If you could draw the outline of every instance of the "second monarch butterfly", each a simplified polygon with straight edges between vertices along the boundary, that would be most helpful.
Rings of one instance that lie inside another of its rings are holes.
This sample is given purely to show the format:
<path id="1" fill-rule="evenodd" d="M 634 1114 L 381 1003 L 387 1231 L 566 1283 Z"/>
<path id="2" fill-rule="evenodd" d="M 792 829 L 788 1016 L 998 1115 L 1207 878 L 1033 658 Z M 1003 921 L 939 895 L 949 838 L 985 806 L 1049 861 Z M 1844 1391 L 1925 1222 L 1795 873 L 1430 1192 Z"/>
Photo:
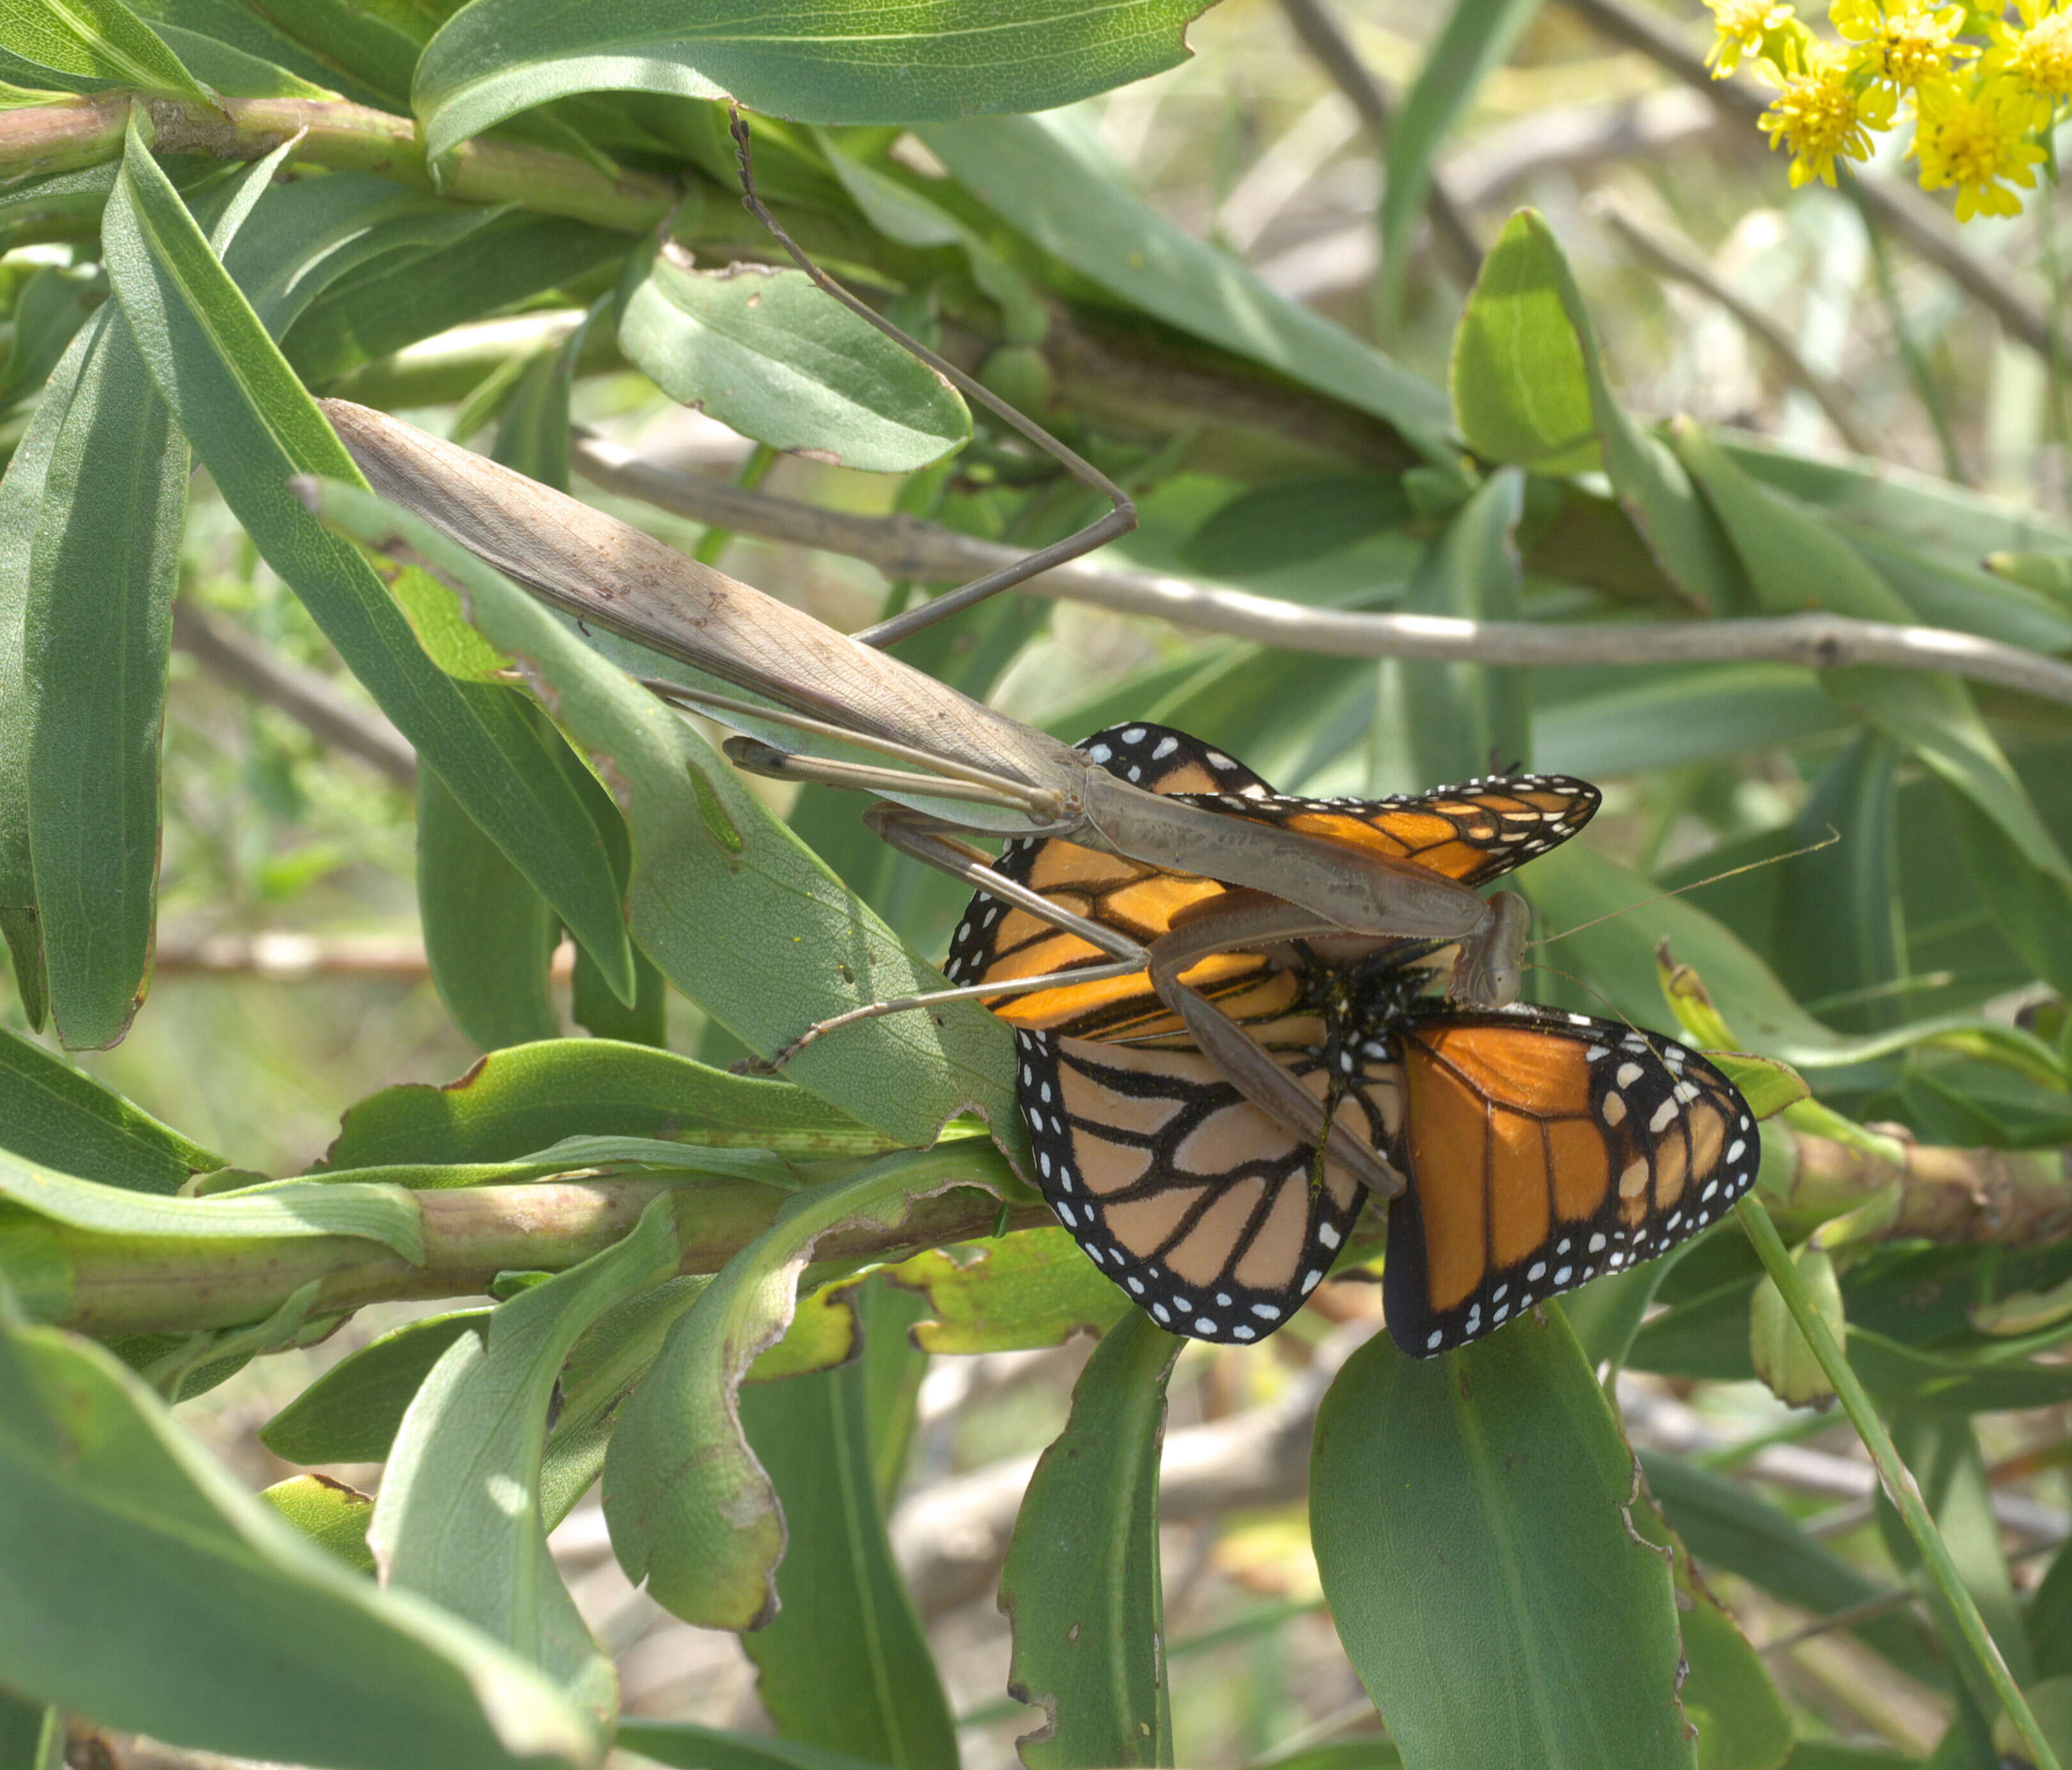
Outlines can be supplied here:
<path id="1" fill-rule="evenodd" d="M 1685 1045 L 1607 1021 L 1536 1008 L 1469 1009 L 1434 999 L 1416 942 L 1389 942 L 1343 963 L 1294 942 L 1283 953 L 1221 955 L 1187 975 L 1407 1181 L 1390 1212 L 1384 1297 L 1390 1332 L 1406 1353 L 1426 1357 L 1488 1333 L 1532 1304 L 1665 1250 L 1715 1220 L 1753 1181 L 1760 1152 L 1751 1114 L 1730 1080 Z M 1353 1177 L 1243 1095 L 1135 975 L 995 1000 L 1018 1033 L 1019 1094 L 1045 1197 L 1089 1256 L 1160 1324 L 1193 1337 L 1245 1344 L 1273 1333 L 1322 1280 L 1367 1201 Z M 1037 842 L 1003 857 L 1002 869 L 1110 925 L 1161 932 L 1215 885 L 1143 870 L 1109 885 L 1112 857 L 1047 855 Z M 980 895 L 960 930 L 949 970 L 962 983 L 1049 971 L 1071 961 L 1036 918 Z M 1594 808 L 1595 794 L 1581 784 L 1527 777 L 1474 783 L 1417 799 L 1333 809 L 1342 818 L 1422 817 L 1433 803 L 1475 818 L 1482 805 L 1539 792 Z M 1133 725 L 1087 741 L 1118 756 L 1177 741 L 1167 757 L 1205 748 L 1181 734 Z M 1520 841 L 1463 869 L 1479 879 L 1527 856 Z M 1263 782 L 1244 770 L 1254 802 L 1321 806 L 1271 799 Z"/>

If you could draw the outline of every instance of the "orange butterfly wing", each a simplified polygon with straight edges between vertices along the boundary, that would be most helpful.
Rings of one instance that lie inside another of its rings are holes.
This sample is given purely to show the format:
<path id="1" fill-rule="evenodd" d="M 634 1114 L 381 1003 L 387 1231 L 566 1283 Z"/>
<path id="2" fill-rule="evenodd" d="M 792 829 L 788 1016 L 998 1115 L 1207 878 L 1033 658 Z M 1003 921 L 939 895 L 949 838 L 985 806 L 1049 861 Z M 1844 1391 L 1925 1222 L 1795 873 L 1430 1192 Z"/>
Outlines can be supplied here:
<path id="1" fill-rule="evenodd" d="M 1404 1350 L 1424 1357 L 1480 1337 L 1529 1305 L 1664 1251 L 1713 1222 L 1753 1181 L 1761 1151 L 1752 1115 L 1735 1086 L 1708 1061 L 1677 1041 L 1612 1022 L 1541 1009 L 1448 1010 L 1405 1016 L 1386 1041 L 1400 1066 L 1404 1100 L 1397 1137 L 1388 1152 L 1409 1181 L 1408 1193 L 1392 1205 L 1384 1289 L 1388 1326 Z"/>
<path id="2" fill-rule="evenodd" d="M 1137 721 L 1100 731 L 1079 745 L 1105 767 L 1147 790 L 1366 851 L 1412 860 L 1472 886 L 1498 876 L 1579 832 L 1601 803 L 1595 787 L 1566 776 L 1501 777 L 1420 795 L 1376 800 L 1315 799 L 1276 795 L 1260 776 L 1222 752 L 1174 729 Z M 1008 843 L 995 869 L 1075 913 L 1149 943 L 1169 930 L 1182 912 L 1227 889 L 1212 879 L 1178 874 L 1050 837 Z M 1014 980 L 1096 964 L 1105 958 L 1084 940 L 979 893 L 954 938 L 944 971 L 957 984 Z M 999 998 L 988 1005 L 1010 1024 L 1106 1040 L 1190 1041 L 1140 975 Z M 1287 993 L 1260 959 L 1231 954 L 1202 961 L 1184 979 L 1244 1025 L 1268 1028 L 1287 1007 Z M 1262 1042 L 1285 1042 L 1269 1030 Z"/>

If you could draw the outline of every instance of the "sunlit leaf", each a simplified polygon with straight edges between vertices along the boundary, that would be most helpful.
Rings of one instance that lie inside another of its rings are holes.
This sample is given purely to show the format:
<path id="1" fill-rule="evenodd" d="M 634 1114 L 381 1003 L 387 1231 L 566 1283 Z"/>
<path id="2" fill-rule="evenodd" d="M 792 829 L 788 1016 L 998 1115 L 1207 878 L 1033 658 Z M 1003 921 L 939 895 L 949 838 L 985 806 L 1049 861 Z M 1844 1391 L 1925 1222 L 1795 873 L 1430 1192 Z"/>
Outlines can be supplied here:
<path id="1" fill-rule="evenodd" d="M 779 0 L 739 0 L 702 10 L 693 22 L 651 0 L 611 0 L 573 11 L 540 0 L 492 0 L 447 24 L 426 49 L 413 96 L 434 156 L 508 117 L 567 93 L 629 88 L 707 100 L 727 97 L 769 114 L 826 124 L 912 122 L 992 111 L 1043 110 L 1156 72 L 1185 58 L 1184 30 L 1207 0 L 1130 0 L 1092 10 L 1067 0 L 1041 0 L 1004 10 L 965 0 L 931 0 L 919 7 L 856 0 L 816 18 L 809 29 Z"/>
<path id="2" fill-rule="evenodd" d="M 758 441 L 849 467 L 883 472 L 906 472 L 929 465 L 969 439 L 971 421 L 959 396 L 931 369 L 816 287 L 802 272 L 742 263 L 714 273 L 694 269 L 664 248 L 627 299 L 619 331 L 626 354 L 667 392 Z"/>

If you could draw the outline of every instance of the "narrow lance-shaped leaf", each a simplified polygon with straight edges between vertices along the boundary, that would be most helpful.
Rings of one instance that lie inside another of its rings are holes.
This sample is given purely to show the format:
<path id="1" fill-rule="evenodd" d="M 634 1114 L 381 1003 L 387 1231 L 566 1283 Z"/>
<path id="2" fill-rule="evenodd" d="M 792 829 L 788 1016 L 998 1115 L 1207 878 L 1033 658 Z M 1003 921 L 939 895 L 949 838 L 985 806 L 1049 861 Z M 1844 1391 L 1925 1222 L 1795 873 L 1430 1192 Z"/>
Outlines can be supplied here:
<path id="1" fill-rule="evenodd" d="M 1391 424 L 1404 437 L 1408 454 L 1458 481 L 1457 454 L 1442 435 L 1448 420 L 1444 396 L 1383 355 L 1313 311 L 1279 294 L 1230 256 L 1198 240 L 1135 193 L 1079 117 L 1061 113 L 931 124 L 916 131 L 968 190 L 1042 247 L 1138 310 Z"/>
<path id="2" fill-rule="evenodd" d="M 1764 608 L 1782 614 L 1815 606 L 1859 618 L 1907 624 L 1914 613 L 1869 563 L 1787 497 L 1758 484 L 1704 433 L 1688 425 L 1678 431 L 1678 450 L 1706 493 L 1745 567 L 1748 580 Z M 2041 818 L 1963 684 L 1939 672 L 1857 666 L 1823 672 L 1821 685 L 1836 699 L 1885 733 L 1998 823 L 2030 864 L 2063 879 L 2072 879 L 2072 865 Z"/>
<path id="3" fill-rule="evenodd" d="M 1008 9 L 952 0 L 896 6 L 871 0 L 817 17 L 808 29 L 783 0 L 738 0 L 703 9 L 691 19 L 652 0 L 604 0 L 574 10 L 544 0 L 498 0 L 452 19 L 427 46 L 417 72 L 413 103 L 424 126 L 427 152 L 435 157 L 502 120 L 560 96 L 597 90 L 641 90 L 707 100 L 732 97 L 751 109 L 820 124 L 902 123 L 989 112 L 1045 110 L 1155 73 L 1186 58 L 1184 29 L 1207 0 L 1125 0 L 1092 10 L 1072 0 L 1031 0 Z"/>
<path id="4" fill-rule="evenodd" d="M 996 1152 L 975 1139 L 928 1152 L 890 1156 L 850 1177 L 808 1189 L 787 1201 L 771 1228 L 730 1260 L 671 1332 L 656 1365 L 621 1411 L 604 1467 L 604 1509 L 620 1566 L 674 1615 L 705 1627 L 756 1628 L 775 1614 L 775 1571 L 785 1550 L 785 1527 L 775 1492 L 742 1435 L 734 1391 L 758 1353 L 781 1338 L 796 1310 L 797 1280 L 820 1240 L 841 1226 L 895 1225 L 916 1201 L 953 1186 L 976 1185 L 1000 1196 L 1013 1185 Z"/>
<path id="5" fill-rule="evenodd" d="M 578 1766 L 594 1762 L 595 1739 L 584 1720 L 533 1669 L 471 1628 L 409 1595 L 383 1591 L 300 1537 L 210 1457 L 142 1384 L 103 1348 L 53 1330 L 23 1328 L 0 1296 L 0 1656 L 10 1686 L 116 1727 L 146 1732 L 171 1744 L 267 1760 L 415 1770 L 430 1760 L 460 1770 L 508 1770 L 545 1756 Z M 225 1666 L 245 1671 L 237 1702 L 221 1699 Z"/>
<path id="6" fill-rule="evenodd" d="M 1862 733 L 1823 770 L 1797 822 L 1794 847 L 1816 847 L 1836 833 L 1841 840 L 1786 860 L 1778 901 L 1775 944 L 1782 974 L 1802 1000 L 1820 1003 L 1829 996 L 1843 997 L 1827 1017 L 1851 1029 L 1890 1026 L 1904 1017 L 1904 1001 L 1889 988 L 1904 972 L 1906 947 L 1897 879 L 1897 767 L 1901 752 L 1889 739 L 1873 730 Z"/>
<path id="7" fill-rule="evenodd" d="M 1074 1765 L 1157 1766 L 1174 1762 L 1157 1534 L 1158 1485 L 1168 1378 L 1182 1342 L 1132 1309 L 1105 1334 L 1075 1386 L 1071 1413 L 1064 1431 L 1040 1459 L 1025 1497 L 1001 1577 L 1001 1603 L 1014 1632 L 1009 1694 L 1044 1710 L 1044 1725 L 1018 1743 L 1030 1770 L 1067 1770 Z"/>
<path id="8" fill-rule="evenodd" d="M 47 1012 L 47 991 L 30 840 L 30 754 L 36 720 L 24 647 L 30 604 L 34 542 L 43 512 L 49 467 L 71 400 L 100 333 L 115 315 L 105 307 L 90 318 L 73 339 L 51 376 L 0 482 L 0 931 L 7 944 L 26 1016 L 32 1026 L 40 1027 Z"/>
<path id="9" fill-rule="evenodd" d="M 870 1360 L 886 1353 L 915 1357 L 899 1328 L 919 1310 L 916 1300 L 874 1279 L 867 1286 L 892 1308 L 879 1308 L 862 1356 L 830 1370 L 747 1386 L 738 1398 L 743 1430 L 779 1497 L 789 1541 L 776 1582 L 780 1608 L 772 1622 L 744 1638 L 743 1647 L 758 1668 L 760 1697 L 785 1739 L 857 1754 L 903 1770 L 956 1770 L 956 1732 L 929 1645 L 899 1575 L 886 1530 L 876 1464 L 889 1421 L 873 1421 Z M 849 1289 L 835 1307 L 854 1312 L 865 1299 Z"/>
<path id="10" fill-rule="evenodd" d="M 28 762 L 30 836 L 52 1013 L 63 1042 L 73 1048 L 104 1048 L 121 1040 L 143 994 L 152 948 L 159 842 L 159 740 L 171 641 L 171 615 L 187 495 L 188 454 L 124 314 L 111 312 L 88 350 L 51 454 L 35 536 L 25 628 L 26 688 L 35 711 Z"/>
<path id="11" fill-rule="evenodd" d="M 1528 675 L 1522 670 L 1478 665 L 1383 659 L 1377 669 L 1376 713 L 1371 738 L 1374 785 L 1383 792 L 1423 791 L 1436 782 L 1470 779 L 1491 770 L 1531 766 Z M 1404 611 L 1477 620 L 1518 619 L 1520 573 L 1515 532 L 1523 509 L 1524 475 L 1515 467 L 1501 470 L 1460 509 L 1428 549 L 1401 606 Z"/>
<path id="12" fill-rule="evenodd" d="M 1633 1534 L 1635 1470 L 1611 1409 L 1564 1323 L 1551 1311 L 1544 1320 L 1528 1316 L 1462 1351 L 1428 1361 L 1408 1359 L 1378 1334 L 1341 1370 L 1319 1415 L 1311 1485 L 1311 1528 L 1326 1598 L 1348 1654 L 1409 1764 L 1424 1770 L 1518 1764 L 1573 1770 L 1687 1770 L 1694 1757 L 1678 1702 L 1677 1610 L 1664 1555 Z"/>
<path id="13" fill-rule="evenodd" d="M 434 775 L 421 779 L 417 797 L 417 896 L 427 958 L 441 998 L 461 1031 L 485 1051 L 557 1037 L 561 1026 L 549 984 L 549 961 L 560 936 L 560 922 L 544 900 Z"/>
<path id="14" fill-rule="evenodd" d="M 521 1292 L 492 1313 L 486 1337 L 464 1333 L 454 1339 L 413 1399 L 391 1453 L 368 1540 L 389 1588 L 416 1591 L 478 1626 L 553 1678 L 575 1703 L 604 1722 L 615 1708 L 616 1677 L 584 1624 L 549 1554 L 540 1509 L 540 1468 L 552 1394 L 562 1364 L 582 1332 L 610 1308 L 671 1276 L 680 1251 L 676 1198 L 667 1193 L 653 1201 L 625 1239 L 578 1266 Z"/>
<path id="15" fill-rule="evenodd" d="M 32 65 L 92 82 L 163 92 L 205 101 L 209 97 L 172 52 L 121 0 L 5 0 L 0 6 L 0 47 Z"/>
<path id="16" fill-rule="evenodd" d="M 1501 64 L 1540 10 L 1540 0 L 1457 0 L 1390 125 L 1386 158 L 1386 178 L 1379 215 L 1381 269 L 1375 301 L 1386 335 L 1394 331 L 1407 280 L 1408 248 L 1430 189 L 1434 159 L 1488 75 Z"/>
<path id="17" fill-rule="evenodd" d="M 424 758 L 599 960 L 616 988 L 633 994 L 630 956 L 615 888 L 587 818 L 555 770 L 541 767 L 539 742 L 506 688 L 455 682 L 427 659 L 380 577 L 350 544 L 324 531 L 296 499 L 287 482 L 298 471 L 321 470 L 351 480 L 356 471 L 141 141 L 135 117 L 104 228 L 109 273 L 162 392 L 246 531 L 305 603 L 347 663 Z"/>
<path id="18" fill-rule="evenodd" d="M 887 1137 L 785 1080 L 733 1075 L 676 1054 L 600 1040 L 568 1039 L 497 1052 L 443 1087 L 408 1083 L 380 1090 L 347 1110 L 340 1135 L 327 1154 L 327 1168 L 374 1167 L 414 1161 L 478 1162 L 512 1160 L 574 1136 L 618 1134 L 762 1148 L 807 1160 L 874 1155 L 891 1147 Z"/>
<path id="19" fill-rule="evenodd" d="M 150 1193 L 176 1193 L 191 1175 L 228 1166 L 227 1160 L 152 1119 L 125 1099 L 26 1039 L 0 1029 L 0 1147 L 40 1164 L 86 1179 Z"/>

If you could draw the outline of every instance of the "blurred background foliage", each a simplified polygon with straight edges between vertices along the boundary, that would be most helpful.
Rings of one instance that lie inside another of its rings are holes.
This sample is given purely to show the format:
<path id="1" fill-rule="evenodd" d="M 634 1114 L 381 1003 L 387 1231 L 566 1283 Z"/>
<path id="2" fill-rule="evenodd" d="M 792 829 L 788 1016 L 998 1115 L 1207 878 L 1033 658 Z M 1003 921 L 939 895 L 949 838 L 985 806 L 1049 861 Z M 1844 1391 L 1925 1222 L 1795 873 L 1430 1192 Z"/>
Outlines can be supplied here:
<path id="1" fill-rule="evenodd" d="M 1140 493 L 1143 524 L 1111 557 L 1149 572 L 1334 609 L 1521 618 L 1559 626 L 1821 606 L 1962 632 L 2046 657 L 2072 653 L 2072 410 L 2062 345 L 2058 193 L 1959 238 L 1943 211 L 1897 187 L 1902 142 L 1880 144 L 1860 184 L 1789 188 L 1747 87 L 1708 79 L 1708 18 L 1642 0 L 1226 0 L 1190 27 L 1191 60 L 1079 103 L 1063 125 L 1176 228 L 1252 269 L 1266 287 L 1375 343 L 1424 388 L 1420 422 L 1439 435 L 1465 303 L 1481 256 L 1501 247 L 1548 287 L 1533 231 L 1505 219 L 1522 204 L 1541 216 L 1593 322 L 1618 404 L 1667 421 L 1677 470 L 1703 489 L 1696 566 L 1650 557 L 1597 474 L 1609 428 L 1557 348 L 1536 387 L 1581 403 L 1580 444 L 1504 454 L 1505 413 L 1461 418 L 1518 503 L 1490 569 L 1461 565 L 1462 486 L 1371 400 L 1335 400 L 1185 336 L 1156 278 L 1133 292 L 1063 259 L 989 209 L 950 137 L 758 123 L 771 199 L 833 267 Z M 2062 700 L 1988 682 L 1915 716 L 1799 665 L 1768 659 L 1486 672 L 1519 760 L 1598 782 L 1589 862 L 1546 863 L 1537 905 L 1551 928 L 1631 900 L 1637 877 L 1691 893 L 1548 955 L 1534 993 L 1663 1025 L 1653 941 L 1697 966 L 1745 1045 L 1800 1065 L 1818 1101 L 1780 1135 L 1830 1151 L 1948 1151 L 1959 1193 L 2016 1150 L 2044 1173 L 2072 1136 L 2072 728 Z M 438 852 L 407 746 L 199 475 L 178 561 L 154 963 L 149 999 L 119 1044 L 75 1054 L 92 1076 L 244 1170 L 290 1175 L 337 1136 L 341 1113 L 393 1083 L 458 1076 L 510 1029 L 597 1029 L 572 947 L 552 961 L 546 1007 L 471 991 L 464 828 Z M 1585 1349 L 1623 1365 L 1615 1393 L 1659 1504 L 1689 1554 L 1677 1567 L 1680 1608 L 1716 1602 L 1759 1652 L 1687 1649 L 1706 1768 L 1998 1763 L 1991 1702 L 1953 1672 L 1914 1553 L 1832 1413 L 1788 1407 L 1754 1378 L 1749 1320 L 1774 1304 L 1745 1244 L 1716 1234 L 1634 1296 L 1572 1311 Z M 878 475 L 771 450 L 687 408 L 623 356 L 593 305 L 640 273 L 625 232 L 514 213 L 446 257 L 362 269 L 290 335 L 289 359 L 318 389 L 395 410 L 544 476 L 555 466 L 556 376 L 589 428 L 652 464 L 844 512 L 924 517 L 1017 546 L 1065 533 L 1086 511 L 988 426 L 952 467 Z M 1872 1211 L 1819 1275 L 1943 1526 L 1967 1584 L 2048 1731 L 2072 1727 L 2067 1218 L 2047 1186 L 1910 1240 L 1877 1240 L 1889 1168 L 1790 1201 L 1800 1234 L 1845 1205 Z M 1162 1525 L 1172 1752 L 1198 1765 L 1381 1766 L 1396 1761 L 1322 1605 L 1304 1504 L 1311 1420 L 1336 1369 L 1372 1333 L 1377 1287 L 1357 1276 L 1329 1286 L 1266 1349 L 1187 1347 L 1171 1379 Z M 1276 649 L 1079 600 L 1002 599 L 906 648 L 906 656 L 1029 722 L 1075 738 L 1111 718 L 1156 717 L 1226 745 L 1287 791 L 1398 791 L 1486 762 L 1464 667 Z M 1009 1653 L 993 1587 L 1030 1462 L 1065 1426 L 1083 1337 L 1058 1347 L 888 1361 L 870 1398 L 885 1455 L 890 1537 L 941 1671 L 964 1763 L 1011 1763 L 1031 1712 L 1001 1696 Z M 629 1716 L 838 1743 L 756 1640 L 692 1626 L 635 1591 L 615 1563 L 594 1502 L 574 1509 L 552 1539 L 578 1607 L 616 1664 Z M 96 244 L 100 195 L 0 190 L 1 449 L 80 319 L 108 294 Z M 659 512 L 583 480 L 606 508 L 846 630 L 911 593 L 865 562 Z M 253 1486 L 300 1473 L 258 1430 L 344 1355 L 423 1306 L 365 1310 L 323 1345 L 253 1361 L 179 1415 Z M 919 953 L 942 950 L 963 893 L 861 834 L 854 801 L 815 792 L 769 801 Z M 541 127 L 640 170 L 726 162 L 709 107 L 593 96 Z M 837 179 L 884 156 L 1001 250 L 976 275 L 956 251 L 918 245 Z M 771 249 L 712 186 L 677 220 L 701 267 Z M 295 71 L 400 111 L 409 85 L 334 43 Z M 743 1048 L 673 995 L 670 1049 L 722 1066 Z M 867 1308 L 897 1338 L 905 1295 L 874 1287 Z M 369 1491 L 380 1472 L 345 1458 L 307 1459 Z M 1931 763 L 1940 737 L 1972 742 L 1967 762 Z"/>

